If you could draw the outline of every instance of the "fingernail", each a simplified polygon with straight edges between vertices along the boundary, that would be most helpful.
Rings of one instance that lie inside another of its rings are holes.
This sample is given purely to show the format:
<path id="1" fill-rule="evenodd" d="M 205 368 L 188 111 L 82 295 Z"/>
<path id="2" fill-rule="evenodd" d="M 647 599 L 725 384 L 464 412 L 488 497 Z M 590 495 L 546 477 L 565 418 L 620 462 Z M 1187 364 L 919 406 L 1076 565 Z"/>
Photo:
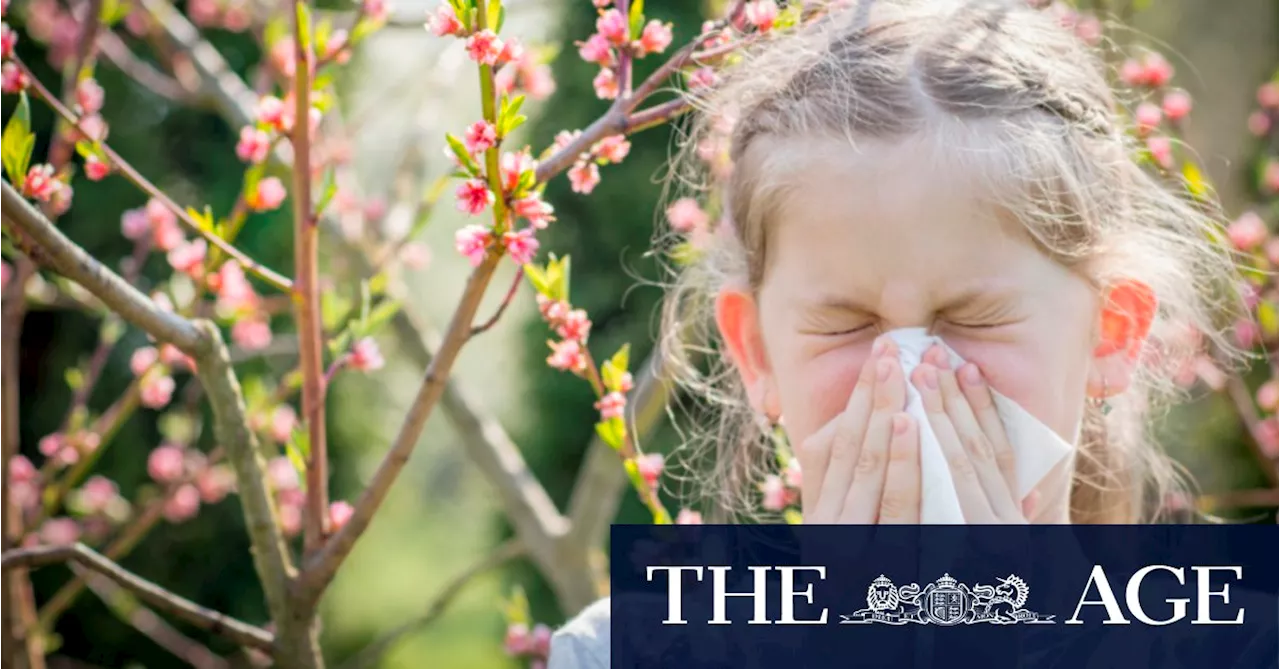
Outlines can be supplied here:
<path id="1" fill-rule="evenodd" d="M 937 370 L 931 365 L 921 365 L 919 375 L 921 381 L 928 390 L 935 390 L 938 388 L 938 383 Z"/>
<path id="2" fill-rule="evenodd" d="M 872 350 L 872 356 L 878 356 L 884 352 L 885 346 L 885 337 L 880 337 L 875 340 Z"/>
<path id="3" fill-rule="evenodd" d="M 906 433 L 909 427 L 910 419 L 907 414 L 900 413 L 894 415 L 892 419 L 892 428 L 894 433 L 900 435 Z"/>
<path id="4" fill-rule="evenodd" d="M 881 381 L 887 381 L 892 371 L 893 364 L 890 360 L 882 359 L 877 362 L 877 378 Z"/>
<path id="5" fill-rule="evenodd" d="M 927 359 L 940 367 L 949 367 L 949 359 L 945 352 L 940 345 L 935 344 L 927 351 Z"/>
<path id="6" fill-rule="evenodd" d="M 975 364 L 968 363 L 960 370 L 959 375 L 961 382 L 966 386 L 975 388 L 981 385 L 981 375 Z"/>

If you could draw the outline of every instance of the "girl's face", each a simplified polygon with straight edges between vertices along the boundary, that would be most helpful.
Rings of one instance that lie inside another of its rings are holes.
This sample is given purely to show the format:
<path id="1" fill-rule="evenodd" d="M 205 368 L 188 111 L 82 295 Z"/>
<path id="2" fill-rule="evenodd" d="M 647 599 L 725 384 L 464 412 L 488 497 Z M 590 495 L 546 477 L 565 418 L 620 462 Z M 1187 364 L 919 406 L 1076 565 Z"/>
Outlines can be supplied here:
<path id="1" fill-rule="evenodd" d="M 798 444 L 843 410 L 877 335 L 897 328 L 926 327 L 981 370 L 992 387 L 1011 398 L 1070 441 L 1082 416 L 1093 359 L 1097 298 L 1089 283 L 1040 252 L 1020 224 L 979 203 L 964 171 L 937 166 L 925 147 L 859 145 L 859 151 L 823 149 L 823 143 L 789 142 L 776 150 L 804 152 L 803 167 L 786 176 L 767 244 L 767 264 L 757 294 L 744 297 L 745 308 L 720 312 L 724 332 L 757 409 L 783 417 L 789 439 Z M 735 310 L 744 313 L 738 325 L 731 323 Z"/>

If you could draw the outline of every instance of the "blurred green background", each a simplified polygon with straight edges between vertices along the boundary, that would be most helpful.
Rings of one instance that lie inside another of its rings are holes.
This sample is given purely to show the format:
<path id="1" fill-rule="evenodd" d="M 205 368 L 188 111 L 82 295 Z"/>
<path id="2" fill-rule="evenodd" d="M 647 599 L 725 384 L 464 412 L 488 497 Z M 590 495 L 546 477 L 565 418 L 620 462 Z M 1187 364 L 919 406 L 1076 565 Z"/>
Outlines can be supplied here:
<path id="1" fill-rule="evenodd" d="M 421 612 L 442 586 L 509 534 L 488 483 L 469 465 L 450 426 L 437 414 L 380 516 L 344 568 L 324 604 L 326 655 L 341 659 Z M 544 250 L 573 255 L 574 305 L 587 309 L 595 323 L 590 343 L 598 358 L 631 341 L 635 361 L 651 351 L 661 289 L 648 284 L 659 275 L 644 255 L 660 217 L 661 176 L 672 145 L 672 131 L 661 127 L 634 137 L 631 155 L 622 165 L 602 168 L 603 181 L 591 198 L 574 195 L 561 177 L 546 190 L 560 220 L 540 235 Z M 1196 103 L 1188 135 L 1232 214 L 1250 202 L 1254 140 L 1244 129 L 1257 86 L 1275 71 L 1277 6 L 1273 0 L 1164 0 L 1136 17 L 1136 38 L 1160 46 L 1177 68 L 1175 83 L 1190 91 Z M 419 147 L 432 175 L 442 173 L 441 136 L 478 117 L 473 72 L 417 25 L 430 3 L 396 7 L 406 25 L 386 28 L 361 49 L 343 76 L 343 112 L 368 119 L 352 143 L 362 189 L 372 197 L 391 198 L 398 153 L 407 145 Z M 498 326 L 465 351 L 455 373 L 478 406 L 498 416 L 555 502 L 563 508 L 594 428 L 589 386 L 545 366 L 547 332 L 525 291 Z M 229 209 L 241 185 L 242 166 L 233 153 L 238 131 L 212 112 L 176 106 L 125 80 L 117 69 L 100 67 L 112 146 L 181 202 L 209 202 L 218 212 Z M 181 525 L 160 524 L 122 565 L 198 602 L 249 621 L 262 622 L 265 614 L 235 496 Z M 573 611 L 561 611 L 531 565 L 517 562 L 472 582 L 439 620 L 402 640 L 379 666 L 388 668 L 517 666 L 502 651 L 501 599 L 517 584 L 529 591 L 536 620 L 557 624 Z M 386 337 L 387 367 L 372 376 L 340 375 L 329 404 L 334 499 L 353 499 L 382 456 L 419 379 Z M 586 1 L 543 2 L 512 0 L 506 31 L 533 41 L 564 44 L 553 68 L 559 89 L 549 102 L 534 106 L 525 138 L 540 150 L 559 130 L 585 127 L 608 106 L 591 92 L 595 67 L 582 62 L 571 43 L 592 33 L 595 15 Z M 35 444 L 61 422 L 70 394 L 64 375 L 93 349 L 98 323 L 71 311 L 36 310 L 28 315 L 22 338 L 21 405 L 23 452 L 39 463 Z M 1263 483 L 1228 401 L 1217 395 L 1171 413 L 1165 442 L 1210 492 L 1255 487 Z M 115 617 L 91 594 L 83 594 L 57 627 L 65 655 L 102 667 L 183 665 Z M 94 183 L 76 179 L 76 204 L 58 225 L 97 257 L 115 261 L 130 249 L 119 233 L 119 213 L 146 200 L 121 178 Z M 442 325 L 459 293 L 466 263 L 452 250 L 452 236 L 462 218 L 445 205 L 425 232 L 435 257 L 429 267 L 408 277 L 419 314 Z M 99 465 L 127 494 L 146 479 L 146 452 L 159 441 L 155 412 L 142 410 L 129 420 Z M 284 272 L 291 272 L 290 220 L 286 210 L 253 217 L 240 238 L 249 254 Z M 144 343 L 141 333 L 132 330 L 112 358 L 90 404 L 99 411 L 129 384 L 128 353 Z M 676 45 L 693 35 L 708 8 L 692 0 L 651 0 L 647 14 L 676 24 Z M 237 70 L 250 75 L 260 56 L 253 38 L 210 29 L 208 36 Z M 57 82 L 38 44 L 25 39 L 18 51 L 46 82 Z M 66 578 L 66 570 L 50 567 L 34 574 L 38 601 L 48 598 Z M 618 514 L 622 520 L 645 522 L 647 514 L 628 492 Z M 668 451 L 676 442 L 672 429 L 664 427 L 646 443 L 646 450 Z M 512 275 L 506 262 L 481 313 L 488 313 Z M 269 359 L 244 366 L 278 374 L 292 361 Z M 52 118 L 33 104 L 38 135 L 48 138 Z M 153 281 L 168 270 L 161 256 L 152 255 L 146 276 Z M 231 652 L 225 641 L 193 634 L 219 652 Z M 640 76 L 658 60 L 643 61 Z"/>

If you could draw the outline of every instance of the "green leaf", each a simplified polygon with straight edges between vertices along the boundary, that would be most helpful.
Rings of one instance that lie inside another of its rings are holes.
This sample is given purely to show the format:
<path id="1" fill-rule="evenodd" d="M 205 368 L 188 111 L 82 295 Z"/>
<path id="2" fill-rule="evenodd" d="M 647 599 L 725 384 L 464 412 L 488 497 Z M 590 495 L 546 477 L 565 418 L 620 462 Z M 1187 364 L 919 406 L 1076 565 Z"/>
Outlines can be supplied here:
<path id="1" fill-rule="evenodd" d="M 644 11 L 644 0 L 634 0 L 629 9 L 629 26 L 631 39 L 638 39 L 641 33 L 645 18 L 643 13 Z"/>
<path id="2" fill-rule="evenodd" d="M 595 427 L 598 434 L 604 442 L 615 450 L 619 450 L 624 442 L 626 434 L 626 427 L 623 419 L 619 417 L 615 417 L 605 421 L 598 422 Z M 627 462 L 633 464 L 631 460 Z"/>
<path id="3" fill-rule="evenodd" d="M 300 481 L 305 485 L 307 467 L 306 463 L 307 459 L 302 449 L 302 444 L 307 442 L 309 438 L 306 434 L 304 429 L 298 428 L 293 432 L 293 437 L 286 445 L 286 454 L 290 462 L 298 473 Z"/>
<path id="4" fill-rule="evenodd" d="M 457 158 L 463 167 L 469 172 L 470 176 L 478 175 L 479 167 L 475 161 L 467 151 L 463 142 L 457 137 L 450 133 L 446 133 L 446 140 Z"/>
<path id="5" fill-rule="evenodd" d="M 330 167 L 326 172 L 322 188 L 322 193 L 318 203 L 317 202 L 315 215 L 318 217 L 322 214 L 333 199 L 337 192 L 337 186 L 334 167 Z"/>
<path id="6" fill-rule="evenodd" d="M 1259 306 L 1257 310 L 1258 321 L 1265 334 L 1269 336 L 1275 336 L 1280 328 L 1280 317 L 1277 313 L 1277 303 L 1270 301 L 1263 301 Z"/>
<path id="7" fill-rule="evenodd" d="M 321 309 L 322 321 L 326 330 L 335 330 L 347 315 L 352 305 L 350 300 L 333 291 L 321 291 Z"/>
<path id="8" fill-rule="evenodd" d="M 379 272 L 369 279 L 369 288 L 372 295 L 379 296 L 385 293 L 388 287 L 389 279 L 386 272 Z"/>
<path id="9" fill-rule="evenodd" d="M 518 114 L 507 118 L 503 125 L 502 133 L 504 136 L 509 134 L 516 130 L 528 120 L 528 116 Z"/>
<path id="10" fill-rule="evenodd" d="M 569 301 L 569 288 L 570 256 L 558 259 L 552 254 L 547 265 L 548 289 L 548 296 L 552 299 Z"/>
<path id="11" fill-rule="evenodd" d="M 489 25 L 487 27 L 493 29 L 495 33 L 500 32 L 502 17 L 502 4 L 501 0 L 488 0 L 486 13 L 486 17 Z"/>
<path id="12" fill-rule="evenodd" d="M 282 14 L 277 14 L 271 19 L 270 19 L 264 29 L 264 41 L 268 49 L 282 39 L 287 38 L 290 32 L 287 20 L 286 15 Z"/>
<path id="13" fill-rule="evenodd" d="M 325 54 L 328 41 L 332 34 L 333 25 L 329 19 L 324 19 L 316 26 L 314 38 L 315 42 L 315 50 L 317 54 Z M 316 88 L 314 84 L 312 88 Z"/>
<path id="14" fill-rule="evenodd" d="M 400 310 L 402 305 L 397 300 L 384 300 L 375 308 L 370 313 L 364 328 L 363 336 L 371 336 L 376 334 L 386 322 L 395 316 Z"/>
<path id="15" fill-rule="evenodd" d="M 1182 172 L 1188 192 L 1198 199 L 1205 200 L 1209 194 L 1209 186 L 1203 174 L 1196 164 L 1192 161 L 1188 160 L 1183 165 Z"/>
<path id="16" fill-rule="evenodd" d="M 792 27 L 800 23 L 802 16 L 801 9 L 799 3 L 790 4 L 781 10 L 775 20 L 773 26 L 773 30 L 780 30 Z"/>
<path id="17" fill-rule="evenodd" d="M 265 173 L 265 164 L 260 163 L 252 166 L 245 171 L 243 181 L 242 192 L 246 194 L 256 193 L 258 185 Z"/>
<path id="18" fill-rule="evenodd" d="M 518 585 L 513 588 L 511 597 L 504 601 L 503 609 L 504 617 L 508 624 L 519 624 L 530 625 L 531 621 L 528 599 L 522 587 Z"/>
<path id="19" fill-rule="evenodd" d="M 523 265 L 523 270 L 526 276 L 536 291 L 541 295 L 548 296 L 550 291 L 546 271 L 542 268 L 536 265 L 531 263 Z"/>
<path id="20" fill-rule="evenodd" d="M 784 518 L 787 524 L 796 525 L 803 524 L 803 517 L 800 511 L 799 511 L 793 507 L 789 507 L 784 512 Z"/>
<path id="21" fill-rule="evenodd" d="M 31 131 L 29 102 L 26 93 L 19 94 L 18 104 L 3 132 L 3 137 L 0 141 L 0 161 L 11 182 L 20 190 L 25 180 L 35 142 L 35 138 Z"/>
<path id="22" fill-rule="evenodd" d="M 350 326 L 341 331 L 339 336 L 334 338 L 329 341 L 328 346 L 330 354 L 335 357 L 345 352 L 350 346 L 353 337 Z"/>
<path id="23" fill-rule="evenodd" d="M 82 388 L 85 382 L 85 375 L 78 367 L 72 367 L 67 369 L 64 375 L 65 380 L 69 388 L 76 390 Z"/>
<path id="24" fill-rule="evenodd" d="M 621 371 L 627 371 L 629 366 L 629 362 L 630 344 L 625 342 L 609 361 Z"/>
<path id="25" fill-rule="evenodd" d="M 312 38 L 312 25 L 309 5 L 305 2 L 296 2 L 295 7 L 296 19 L 301 39 L 301 46 L 304 53 L 310 51 L 313 43 Z"/>
<path id="26" fill-rule="evenodd" d="M 198 227 L 202 230 L 211 231 L 215 229 L 215 220 L 210 206 L 206 205 L 203 212 L 197 210 L 192 207 L 187 207 L 186 212 L 191 219 L 197 223 Z"/>
<path id="27" fill-rule="evenodd" d="M 623 345 L 615 355 L 601 366 L 602 382 L 609 391 L 619 391 L 624 375 L 628 371 L 629 357 L 629 343 Z"/>

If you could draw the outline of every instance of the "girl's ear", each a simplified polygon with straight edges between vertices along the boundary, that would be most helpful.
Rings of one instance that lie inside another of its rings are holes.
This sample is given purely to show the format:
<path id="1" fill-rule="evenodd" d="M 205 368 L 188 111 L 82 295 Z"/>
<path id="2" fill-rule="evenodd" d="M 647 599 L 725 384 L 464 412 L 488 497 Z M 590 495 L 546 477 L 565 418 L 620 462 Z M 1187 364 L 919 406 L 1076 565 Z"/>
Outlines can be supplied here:
<path id="1" fill-rule="evenodd" d="M 762 332 L 756 300 L 750 291 L 738 285 L 725 285 L 717 294 L 715 314 L 717 324 L 731 358 L 747 391 L 748 399 L 753 409 L 774 420 L 778 420 L 781 410 L 774 379 L 764 347 Z"/>
<path id="2" fill-rule="evenodd" d="M 1153 290 L 1146 283 L 1133 279 L 1126 279 L 1112 285 L 1107 289 L 1100 315 L 1098 341 L 1093 352 L 1093 360 L 1088 381 L 1088 394 L 1092 397 L 1101 398 L 1126 391 L 1130 386 L 1142 348 L 1149 334 L 1159 304 Z"/>

